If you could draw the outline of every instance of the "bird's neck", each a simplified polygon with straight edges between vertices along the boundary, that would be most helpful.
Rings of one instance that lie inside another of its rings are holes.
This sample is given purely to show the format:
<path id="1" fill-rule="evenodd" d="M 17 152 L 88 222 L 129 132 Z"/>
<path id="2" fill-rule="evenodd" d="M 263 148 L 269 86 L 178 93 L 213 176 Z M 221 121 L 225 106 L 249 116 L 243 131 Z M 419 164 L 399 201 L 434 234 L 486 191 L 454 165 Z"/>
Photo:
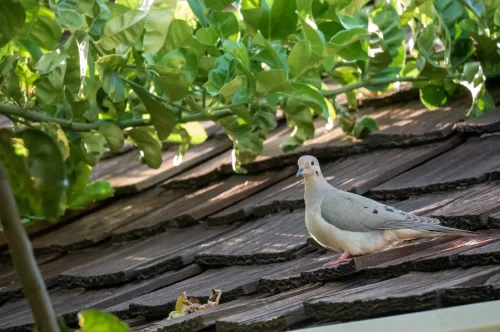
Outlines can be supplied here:
<path id="1" fill-rule="evenodd" d="M 311 203 L 307 201 L 315 202 L 320 200 L 319 199 L 323 194 L 329 185 L 328 183 L 321 173 L 317 175 L 315 174 L 304 177 L 305 193 L 305 200 L 306 206 Z"/>

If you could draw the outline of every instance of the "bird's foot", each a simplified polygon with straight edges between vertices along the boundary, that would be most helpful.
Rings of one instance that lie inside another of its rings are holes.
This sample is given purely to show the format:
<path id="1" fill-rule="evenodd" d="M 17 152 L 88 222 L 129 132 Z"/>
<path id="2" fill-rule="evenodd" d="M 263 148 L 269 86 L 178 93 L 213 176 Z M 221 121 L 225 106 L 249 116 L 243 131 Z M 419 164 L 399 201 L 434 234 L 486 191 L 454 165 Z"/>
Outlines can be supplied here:
<path id="1" fill-rule="evenodd" d="M 353 257 L 349 254 L 350 253 L 344 252 L 338 259 L 334 260 L 323 265 L 325 267 L 336 265 L 341 263 L 350 261 Z"/>

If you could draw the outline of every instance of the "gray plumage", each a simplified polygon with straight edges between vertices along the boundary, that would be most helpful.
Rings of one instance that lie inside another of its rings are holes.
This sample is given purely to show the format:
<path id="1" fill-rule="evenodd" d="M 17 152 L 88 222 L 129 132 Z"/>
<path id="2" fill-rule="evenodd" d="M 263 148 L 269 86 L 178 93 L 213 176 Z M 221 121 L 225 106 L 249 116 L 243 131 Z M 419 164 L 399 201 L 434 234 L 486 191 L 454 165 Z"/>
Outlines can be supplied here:
<path id="1" fill-rule="evenodd" d="M 472 232 L 452 228 L 440 225 L 439 220 L 434 218 L 418 216 L 375 201 L 369 198 L 336 189 L 327 182 L 322 175 L 318 160 L 311 156 L 302 156 L 298 162 L 299 170 L 296 174 L 304 176 L 306 215 L 306 225 L 310 234 L 315 240 L 328 249 L 345 252 L 345 257 L 372 253 L 386 249 L 401 241 L 424 237 L 435 237 L 445 234 L 465 236 L 477 235 Z"/>

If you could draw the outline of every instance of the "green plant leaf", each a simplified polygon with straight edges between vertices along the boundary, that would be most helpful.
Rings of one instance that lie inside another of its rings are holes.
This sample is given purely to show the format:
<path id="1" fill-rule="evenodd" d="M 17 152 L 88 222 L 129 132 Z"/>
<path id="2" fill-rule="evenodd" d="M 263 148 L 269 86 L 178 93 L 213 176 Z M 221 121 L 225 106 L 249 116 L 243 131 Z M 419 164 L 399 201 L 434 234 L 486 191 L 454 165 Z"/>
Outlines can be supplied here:
<path id="1" fill-rule="evenodd" d="M 168 52 L 184 46 L 188 43 L 188 40 L 192 38 L 192 28 L 188 25 L 186 21 L 178 19 L 174 19 L 170 24 L 167 35 L 164 47 L 165 51 Z"/>
<path id="2" fill-rule="evenodd" d="M 262 34 L 259 31 L 252 39 L 252 43 L 257 46 L 256 51 L 251 58 L 252 60 L 264 62 L 274 69 L 284 69 L 285 71 L 289 71 L 287 60 L 287 55 L 285 50 L 281 44 L 271 43 L 264 38 Z"/>
<path id="3" fill-rule="evenodd" d="M 111 185 L 108 181 L 98 180 L 99 181 L 94 181 L 86 185 L 84 189 L 78 196 L 75 200 L 68 204 L 68 209 L 76 210 L 79 209 L 83 209 L 89 204 L 109 198 L 114 196 L 115 191 Z"/>
<path id="4" fill-rule="evenodd" d="M 46 217 L 53 220 L 64 213 L 66 202 L 66 192 L 68 185 L 65 166 L 61 152 L 57 144 L 52 138 L 41 131 L 34 129 L 26 129 L 16 134 L 7 129 L 0 129 L 0 159 L 5 169 L 15 196 L 18 207 L 21 213 L 41 217 Z"/>
<path id="5" fill-rule="evenodd" d="M 100 134 L 105 138 L 108 143 L 109 147 L 112 152 L 118 152 L 122 147 L 124 143 L 125 136 L 122 129 L 115 124 L 111 123 L 104 123 L 99 129 Z"/>
<path id="6" fill-rule="evenodd" d="M 46 50 L 53 50 L 61 37 L 62 31 L 55 19 L 54 12 L 47 8 L 42 6 L 35 0 L 21 0 L 20 2 L 24 7 L 26 14 L 26 18 L 25 23 L 19 32 L 19 38 L 30 42 Z"/>
<path id="7" fill-rule="evenodd" d="M 270 38 L 270 29 L 269 25 L 270 19 L 270 15 L 269 11 L 264 8 L 258 7 L 256 8 L 246 9 L 242 9 L 241 12 L 247 28 L 251 36 L 255 36 L 258 32 L 265 38 Z"/>
<path id="8" fill-rule="evenodd" d="M 272 70 L 260 72 L 257 76 L 257 93 L 264 94 L 275 92 L 279 91 L 283 89 L 289 88 L 288 75 L 286 71 L 279 69 L 272 69 Z"/>
<path id="9" fill-rule="evenodd" d="M 460 84 L 466 87 L 470 91 L 473 100 L 471 107 L 467 113 L 467 117 L 476 117 L 495 108 L 493 100 L 491 96 L 487 91 L 485 85 L 486 78 L 481 65 L 479 62 L 469 62 L 464 65 L 463 74 L 462 73 L 463 78 L 460 82 Z"/>
<path id="10" fill-rule="evenodd" d="M 285 115 L 289 126 L 294 126 L 295 128 L 292 135 L 283 143 L 282 147 L 283 151 L 288 152 L 292 151 L 303 144 L 305 141 L 314 137 L 315 128 L 312 121 L 312 115 L 309 107 L 306 105 L 296 100 L 288 99 L 284 106 Z"/>
<path id="11" fill-rule="evenodd" d="M 237 34 L 239 31 L 239 26 L 238 21 L 235 15 L 231 12 L 222 12 L 212 11 L 206 14 L 206 18 L 210 26 L 214 28 L 220 38 L 225 39 L 229 38 L 233 35 Z"/>
<path id="12" fill-rule="evenodd" d="M 96 66 L 97 65 L 101 74 L 102 88 L 106 92 L 113 102 L 117 103 L 125 101 L 127 94 L 127 92 L 123 82 L 119 75 L 118 76 L 117 70 L 124 65 L 126 61 L 123 57 L 119 55 L 114 54 L 100 57 L 96 62 Z"/>
<path id="13" fill-rule="evenodd" d="M 162 48 L 167 36 L 170 24 L 174 18 L 175 11 L 177 3 L 177 0 L 155 0 L 146 17 L 144 25 L 143 45 L 145 51 L 154 54 L 158 52 Z"/>
<path id="14" fill-rule="evenodd" d="M 101 39 L 97 42 L 106 50 L 111 50 L 115 48 L 120 44 L 124 44 L 126 45 L 133 44 L 138 41 L 142 34 L 145 24 L 147 14 L 145 12 L 138 10 L 130 10 L 118 16 L 113 17 L 104 25 Z"/>
<path id="15" fill-rule="evenodd" d="M 198 122 L 190 122 L 186 124 L 179 124 L 178 127 L 182 128 L 189 136 L 189 144 L 195 144 L 195 145 L 204 143 L 208 137 L 206 132 L 202 125 Z M 182 144 L 185 140 L 179 132 L 174 131 L 169 136 L 167 140 L 171 142 Z"/>
<path id="16" fill-rule="evenodd" d="M 221 11 L 230 5 L 234 1 L 232 0 L 203 0 L 203 2 L 206 7 L 207 8 Z"/>
<path id="17" fill-rule="evenodd" d="M 222 45 L 222 49 L 226 52 L 228 52 L 232 54 L 235 58 L 239 59 L 244 66 L 248 68 L 250 67 L 250 62 L 247 47 L 246 49 L 245 45 L 240 42 L 235 41 L 231 40 L 225 40 Z"/>
<path id="18" fill-rule="evenodd" d="M 316 28 L 310 25 L 307 21 L 302 18 L 300 18 L 300 20 L 302 24 L 302 30 L 304 34 L 306 39 L 310 41 L 312 51 L 322 56 L 325 43 L 325 38 L 322 32 Z"/>
<path id="19" fill-rule="evenodd" d="M 428 84 L 423 86 L 420 90 L 420 98 L 423 104 L 429 109 L 434 109 L 444 105 L 447 103 L 447 98 L 448 98 L 446 90 L 441 86 L 433 84 Z"/>
<path id="20" fill-rule="evenodd" d="M 352 136 L 356 137 L 357 138 L 365 138 L 371 133 L 378 130 L 378 126 L 375 120 L 367 116 L 363 116 L 356 124 L 353 129 L 352 132 Z"/>
<path id="21" fill-rule="evenodd" d="M 97 310 L 92 309 L 81 311 L 78 315 L 78 323 L 81 328 L 82 332 L 129 332 L 132 330 L 125 323 L 121 321 L 115 316 L 111 314 Z"/>
<path id="22" fill-rule="evenodd" d="M 497 7 L 495 11 L 494 18 L 494 23 L 498 26 L 500 26 L 500 7 Z"/>
<path id="23" fill-rule="evenodd" d="M 203 27 L 206 27 L 208 24 L 204 15 L 205 8 L 204 7 L 203 0 L 187 0 L 188 3 L 191 9 Z"/>
<path id="24" fill-rule="evenodd" d="M 327 119 L 329 118 L 329 113 L 328 106 L 326 102 L 324 97 L 316 90 L 312 88 L 307 85 L 298 83 L 294 83 L 290 85 L 290 88 L 279 92 L 278 93 L 287 97 L 298 100 L 312 108 L 313 108 L 316 113 Z"/>
<path id="25" fill-rule="evenodd" d="M 73 31 L 77 30 L 81 28 L 84 22 L 84 18 L 82 14 L 78 9 L 78 8 L 73 5 L 63 2 L 57 2 L 59 3 L 51 5 L 51 7 L 55 14 L 56 20 L 60 27 L 64 30 L 68 30 Z"/>
<path id="26" fill-rule="evenodd" d="M 288 35 L 295 33 L 298 20 L 298 17 L 296 13 L 297 6 L 296 5 L 296 1 L 282 0 L 274 0 L 271 8 L 269 25 L 270 29 L 270 34 L 272 39 L 287 39 Z"/>
<path id="27" fill-rule="evenodd" d="M 134 86 L 131 86 L 134 91 L 140 99 L 146 108 L 149 113 L 151 117 L 152 123 L 156 130 L 160 140 L 166 139 L 170 134 L 177 123 L 177 117 L 170 108 L 166 108 L 165 104 L 155 99 L 145 89 Z"/>
<path id="28" fill-rule="evenodd" d="M 302 74 L 307 68 L 309 64 L 309 60 L 312 53 L 311 45 L 309 41 L 301 41 L 297 43 L 292 49 L 288 57 L 288 63 L 290 70 L 293 75 L 298 76 Z"/>
<path id="29" fill-rule="evenodd" d="M 26 18 L 26 14 L 24 8 L 20 2 L 12 0 L 6 0 L 0 2 L 0 20 L 2 23 L 2 32 L 0 35 L 0 48 L 5 45 L 14 38 L 22 27 L 25 22 Z"/>
<path id="30" fill-rule="evenodd" d="M 141 156 L 141 162 L 145 163 L 150 167 L 156 169 L 160 167 L 162 162 L 162 158 L 161 154 L 162 146 L 161 144 L 152 134 L 147 128 L 135 128 L 128 131 L 127 132 L 128 137 L 134 142 L 142 153 Z"/>

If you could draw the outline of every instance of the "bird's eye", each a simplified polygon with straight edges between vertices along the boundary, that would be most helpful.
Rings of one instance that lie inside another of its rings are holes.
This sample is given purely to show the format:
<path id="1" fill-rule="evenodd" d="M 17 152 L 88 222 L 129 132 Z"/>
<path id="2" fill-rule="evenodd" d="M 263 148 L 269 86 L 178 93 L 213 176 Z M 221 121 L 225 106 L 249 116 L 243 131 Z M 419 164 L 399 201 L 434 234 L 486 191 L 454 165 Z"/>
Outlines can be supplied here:
<path id="1" fill-rule="evenodd" d="M 311 165 L 314 165 L 314 161 L 311 161 Z"/>

